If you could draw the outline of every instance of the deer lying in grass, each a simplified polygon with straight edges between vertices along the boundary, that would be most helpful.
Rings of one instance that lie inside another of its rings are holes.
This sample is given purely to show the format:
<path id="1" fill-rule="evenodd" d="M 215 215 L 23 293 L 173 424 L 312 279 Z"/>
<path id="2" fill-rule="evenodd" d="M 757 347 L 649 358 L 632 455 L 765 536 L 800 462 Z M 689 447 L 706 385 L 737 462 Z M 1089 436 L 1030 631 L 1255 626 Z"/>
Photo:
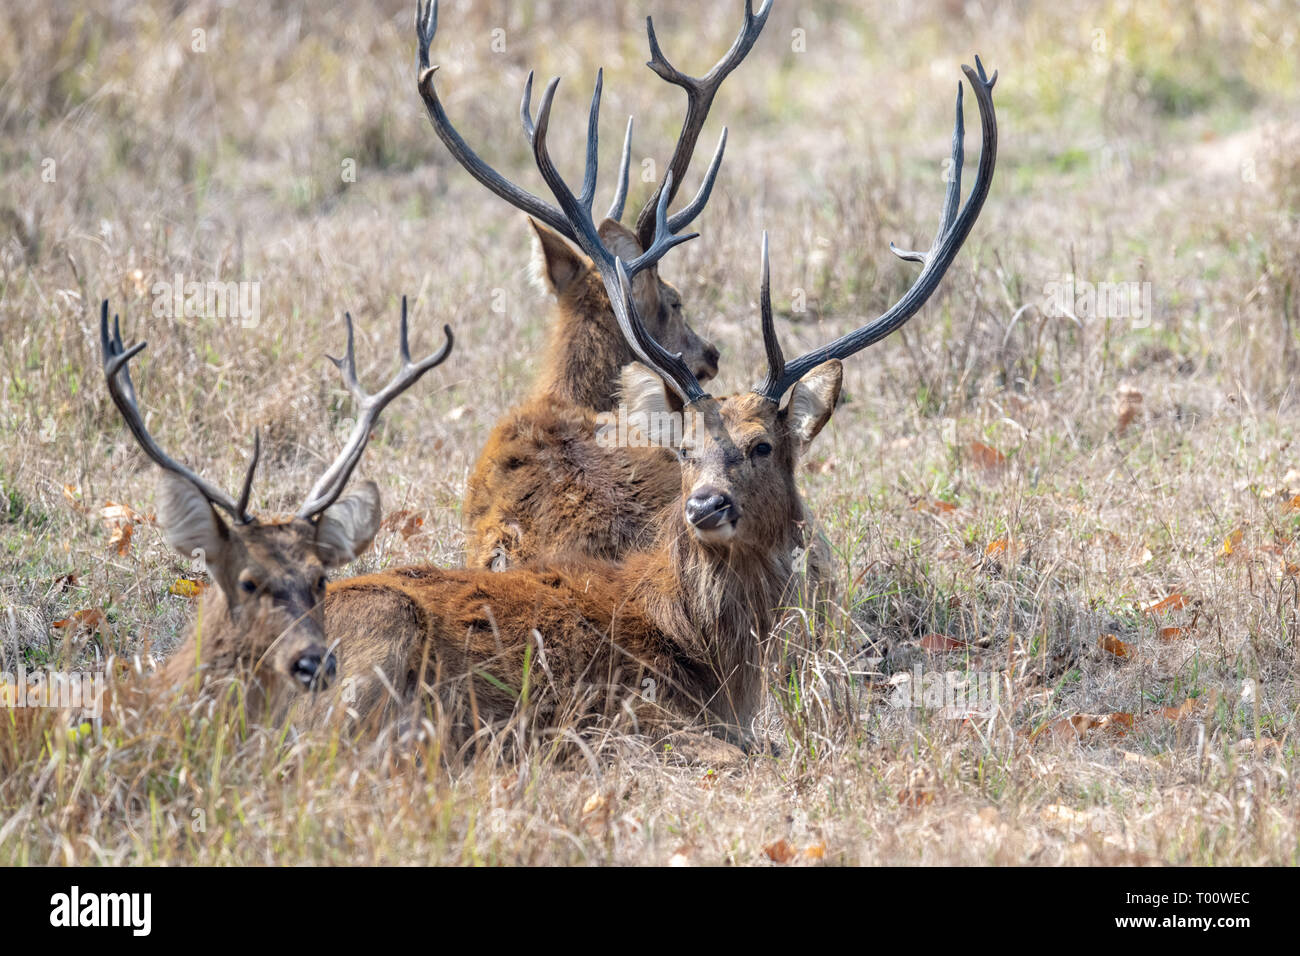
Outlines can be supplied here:
<path id="1" fill-rule="evenodd" d="M 616 559 L 653 539 L 655 515 L 675 498 L 681 476 L 674 457 L 662 449 L 605 449 L 594 445 L 595 415 L 614 409 L 621 368 L 636 358 L 618 328 L 607 290 L 592 260 L 572 247 L 581 241 L 559 208 L 507 181 L 472 150 L 451 124 L 434 88 L 436 66 L 430 66 L 429 49 L 437 29 L 437 1 L 417 10 L 419 89 L 434 129 L 455 159 L 485 187 L 528 215 L 540 249 L 536 272 L 557 301 L 542 371 L 527 397 L 496 424 L 470 476 L 463 507 L 468 566 L 500 570 L 526 560 L 569 553 Z M 597 230 L 603 250 L 626 260 L 637 307 L 654 339 L 682 355 L 697 377 L 705 381 L 717 373 L 718 350 L 695 333 L 683 316 L 680 293 L 658 275 L 659 255 L 650 255 L 658 203 L 672 203 L 690 165 L 698 138 L 718 88 L 749 52 L 765 24 L 771 0 L 756 14 L 747 7 L 744 26 L 731 49 L 703 79 L 681 74 L 662 56 L 650 19 L 647 23 L 654 72 L 687 92 L 686 118 L 664 179 L 638 215 L 635 232 L 619 224 L 627 195 L 632 125 L 626 129 L 617 196 Z M 708 200 L 726 145 L 725 129 L 696 198 L 668 220 L 673 231 L 681 231 L 699 215 Z M 591 114 L 595 122 L 601 87 L 599 78 Z M 590 201 L 596 183 L 585 182 L 583 195 Z"/>
<path id="2" fill-rule="evenodd" d="M 325 604 L 330 636 L 340 642 L 344 675 L 362 682 L 347 701 L 353 720 L 382 719 L 407 706 L 428 713 L 442 730 L 461 740 L 522 715 L 536 727 L 561 728 L 628 712 L 642 728 L 690 723 L 711 725 L 743 741 L 762 696 L 761 650 L 790 572 L 790 543 L 801 509 L 794 478 L 796 461 L 832 415 L 841 380 L 841 361 L 896 330 L 921 308 L 940 282 L 979 215 L 993 175 L 997 135 L 991 92 L 994 84 L 977 59 L 977 72 L 963 66 L 979 104 L 983 141 L 976 182 L 959 212 L 963 136 L 960 85 L 953 145 L 953 171 L 934 244 L 926 253 L 898 253 L 924 265 L 915 283 L 893 307 L 869 324 L 793 361 L 785 361 L 774 330 L 764 241 L 761 308 L 768 376 L 749 393 L 720 400 L 707 395 L 683 356 L 671 354 L 655 341 L 639 317 L 626 264 L 607 250 L 591 215 L 591 189 L 576 197 L 556 171 L 545 145 L 556 80 L 546 90 L 534 125 L 527 96 L 522 115 L 538 167 L 610 294 L 620 327 L 632 351 L 661 382 L 628 396 L 644 412 L 664 411 L 663 385 L 675 393 L 693 424 L 676 450 L 681 465 L 677 506 L 664 512 L 655 546 L 618 563 L 578 557 L 498 571 L 408 566 L 332 584 Z M 655 256 L 690 237 L 673 234 L 661 195 L 653 240 L 644 255 Z M 595 135 L 588 137 L 585 184 L 595 182 Z M 316 718 L 326 719 L 336 700 L 316 702 Z"/>
<path id="3" fill-rule="evenodd" d="M 232 498 L 166 454 L 146 429 L 127 364 L 146 347 L 145 341 L 124 349 L 116 315 L 110 332 L 106 299 L 101 309 L 101 346 L 109 393 L 138 444 L 161 470 L 157 518 L 167 543 L 186 557 L 198 556 L 216 585 L 207 589 L 183 644 L 141 689 L 156 692 L 235 676 L 247 681 L 246 711 L 256 716 L 274 714 L 296 693 L 324 689 L 336 678 L 336 659 L 327 646 L 323 607 L 328 571 L 352 561 L 369 547 L 381 523 L 378 487 L 368 480 L 348 495 L 341 495 L 369 440 L 370 434 L 387 404 L 447 358 L 453 343 L 449 327 L 442 350 L 416 363 L 411 360 L 407 334 L 407 308 L 403 298 L 400 332 L 401 369 L 385 388 L 373 395 L 366 394 L 357 379 L 351 316 L 347 316 L 347 350 L 344 359 L 333 359 L 359 406 L 357 422 L 340 454 L 314 485 L 300 509 L 291 517 L 260 519 L 249 511 L 251 488 L 261 444 L 255 434 L 253 454 L 238 498 Z"/>

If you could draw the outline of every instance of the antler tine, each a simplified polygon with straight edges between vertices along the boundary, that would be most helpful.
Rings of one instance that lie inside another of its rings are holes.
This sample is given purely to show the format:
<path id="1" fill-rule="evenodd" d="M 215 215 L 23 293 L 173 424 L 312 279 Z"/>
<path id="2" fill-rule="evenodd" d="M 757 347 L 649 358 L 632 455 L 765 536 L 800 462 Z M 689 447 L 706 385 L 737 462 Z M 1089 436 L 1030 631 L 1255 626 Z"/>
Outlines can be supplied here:
<path id="1" fill-rule="evenodd" d="M 790 362 L 778 374 L 771 366 L 771 351 L 769 347 L 769 370 L 766 380 L 753 389 L 775 403 L 787 389 L 813 368 L 833 358 L 844 359 L 864 349 L 894 332 L 916 314 L 937 288 L 980 214 L 991 184 L 997 154 L 997 126 L 992 91 L 997 79 L 997 72 L 990 78 L 986 76 L 982 62 L 976 57 L 976 70 L 964 65 L 962 69 L 972 88 L 980 112 L 982 141 L 979 163 L 970 194 L 960 212 L 956 211 L 960 193 L 960 177 L 964 159 L 963 136 L 962 91 L 959 83 L 952 151 L 952 175 L 947 188 L 935 239 L 927 252 L 903 251 L 891 245 L 891 250 L 904 259 L 922 263 L 923 268 L 911 287 L 890 309 L 868 324 Z"/>
<path id="2" fill-rule="evenodd" d="M 538 169 L 559 204 L 577 244 L 596 263 L 612 301 L 617 299 L 618 285 L 614 267 L 615 257 L 604 244 L 591 214 L 590 202 L 585 189 L 582 197 L 575 196 L 558 171 L 549 153 L 548 143 L 549 123 L 554 97 L 559 81 L 558 76 L 549 82 L 540 101 L 535 124 L 531 119 L 529 108 L 531 92 L 527 85 L 521 114 L 525 119 L 524 127 L 529 136 Z M 663 192 L 657 205 L 656 229 L 641 254 L 626 265 L 628 273 L 633 276 L 655 264 L 672 248 L 697 236 L 699 234 L 674 235 L 667 221 L 666 212 L 668 194 Z M 586 162 L 588 176 L 593 175 L 596 167 L 597 144 L 594 132 L 597 117 L 600 83 L 598 79 L 587 141 Z M 711 181 L 706 181 L 704 189 L 711 188 Z"/>
<path id="3" fill-rule="evenodd" d="M 129 361 L 146 348 L 147 342 L 140 342 L 127 349 L 123 347 L 118 316 L 113 316 L 113 330 L 110 336 L 108 321 L 108 300 L 104 299 L 101 306 L 101 342 L 102 362 L 109 393 L 128 428 L 142 449 L 158 466 L 191 482 L 211 504 L 220 507 L 241 523 L 248 523 L 252 518 L 246 513 L 253 475 L 259 458 L 260 444 L 255 433 L 255 445 L 239 500 L 235 500 L 166 454 L 147 430 L 140 412 L 129 370 Z"/>
<path id="4" fill-rule="evenodd" d="M 655 32 L 652 17 L 647 17 L 647 34 L 651 58 L 646 65 L 668 83 L 681 87 L 687 95 L 686 115 L 669 167 L 673 180 L 679 187 L 688 171 L 699 136 L 717 92 L 724 80 L 744 59 L 760 35 L 771 10 L 772 0 L 766 0 L 756 15 L 753 10 L 752 0 L 746 0 L 744 23 L 732 46 L 718 63 L 702 78 L 691 77 L 672 66 L 663 53 Z M 676 194 L 666 177 L 659 189 L 638 214 L 636 230 L 644 247 L 650 240 L 654 226 L 652 221 L 660 192 L 667 192 L 670 204 Z M 703 209 L 703 202 L 698 207 L 691 203 L 689 219 L 684 217 L 689 210 L 682 210 L 671 223 L 674 230 L 684 228 Z"/>
<path id="5" fill-rule="evenodd" d="M 766 229 L 762 236 L 762 251 L 760 301 L 761 322 L 768 369 L 767 377 L 760 389 L 764 394 L 779 383 L 785 371 L 785 359 L 775 331 L 770 292 L 769 238 Z"/>
<path id="6" fill-rule="evenodd" d="M 439 351 L 418 362 L 412 362 L 408 338 L 407 299 L 403 296 L 399 340 L 401 368 L 382 390 L 372 395 L 365 393 L 356 376 L 353 328 L 350 314 L 345 314 L 347 329 L 347 352 L 343 359 L 330 359 L 339 368 L 346 386 L 358 403 L 358 418 L 341 453 L 315 484 L 297 515 L 310 520 L 322 512 L 337 500 L 364 452 L 372 431 L 384 409 L 393 399 L 416 383 L 425 373 L 443 362 L 451 352 L 454 340 L 450 326 L 444 325 L 445 343 Z"/>
<path id="7" fill-rule="evenodd" d="M 633 132 L 633 117 L 629 116 L 623 146 L 617 190 L 606 217 L 615 221 L 621 221 L 628 191 L 632 136 Z"/>
<path id="8" fill-rule="evenodd" d="M 616 317 L 625 338 L 639 360 L 658 373 L 667 385 L 688 405 L 709 397 L 685 362 L 681 353 L 670 353 L 653 338 L 645 328 L 634 303 L 629 275 L 621 258 L 615 258 L 615 266 L 618 288 L 609 290 Z"/>
<path id="9" fill-rule="evenodd" d="M 556 207 L 510 182 L 479 157 L 454 128 L 444 109 L 433 84 L 438 67 L 430 64 L 429 50 L 437 29 L 438 1 L 419 0 L 416 13 L 417 51 L 418 60 L 417 85 L 433 128 L 448 150 L 460 165 L 492 193 L 573 241 L 577 241 L 564 217 Z"/>

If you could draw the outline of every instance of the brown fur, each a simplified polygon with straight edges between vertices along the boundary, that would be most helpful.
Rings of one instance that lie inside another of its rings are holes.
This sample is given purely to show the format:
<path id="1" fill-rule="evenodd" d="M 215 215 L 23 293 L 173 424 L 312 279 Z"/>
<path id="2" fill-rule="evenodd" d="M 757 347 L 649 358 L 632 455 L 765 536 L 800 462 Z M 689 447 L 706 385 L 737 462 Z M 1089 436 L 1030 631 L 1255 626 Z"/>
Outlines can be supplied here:
<path id="1" fill-rule="evenodd" d="M 501 569 L 535 558 L 567 554 L 615 558 L 646 542 L 649 520 L 676 495 L 680 476 L 671 453 L 633 454 L 596 446 L 594 413 L 614 408 L 621 368 L 635 359 L 616 323 L 603 282 L 591 262 L 550 231 L 533 222 L 540 248 L 538 271 L 557 300 L 543 369 L 528 396 L 495 425 L 469 479 L 463 509 L 468 567 Z M 717 350 L 698 337 L 683 318 L 678 291 L 649 269 L 635 277 L 633 291 L 650 333 L 670 350 L 681 351 L 703 381 L 716 374 Z M 607 219 L 600 229 L 606 244 L 628 259 L 640 251 L 632 232 Z"/>
<path id="2" fill-rule="evenodd" d="M 408 707 L 424 710 L 459 740 L 523 714 L 523 687 L 529 687 L 528 720 L 546 727 L 571 719 L 631 717 L 640 728 L 704 723 L 744 739 L 762 694 L 761 650 L 791 575 L 792 538 L 802 513 L 793 478 L 796 456 L 829 416 L 840 381 L 837 361 L 812 372 L 831 394 L 824 416 L 814 423 L 793 423 L 789 412 L 753 394 L 698 404 L 707 426 L 699 446 L 686 450 L 680 471 L 679 504 L 665 512 L 655 546 L 620 563 L 581 558 L 526 565 L 501 572 L 410 567 L 355 578 L 332 585 L 325 604 L 329 633 L 340 649 L 343 697 L 333 693 L 311 704 L 312 717 L 321 721 L 345 713 L 361 723 L 390 717 Z M 726 542 L 707 540 L 687 524 L 680 503 L 703 483 L 727 490 L 744 511 Z M 770 443 L 772 453 L 759 457 L 758 442 Z"/>

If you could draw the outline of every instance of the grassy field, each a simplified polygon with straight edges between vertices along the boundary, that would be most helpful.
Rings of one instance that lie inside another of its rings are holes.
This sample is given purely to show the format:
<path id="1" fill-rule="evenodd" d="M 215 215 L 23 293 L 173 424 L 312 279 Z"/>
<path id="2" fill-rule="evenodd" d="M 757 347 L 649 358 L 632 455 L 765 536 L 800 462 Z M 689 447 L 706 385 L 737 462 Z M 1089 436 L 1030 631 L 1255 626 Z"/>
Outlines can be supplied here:
<path id="1" fill-rule="evenodd" d="M 591 742 L 589 760 L 560 762 L 539 742 L 508 763 L 487 754 L 453 766 L 313 734 L 240 726 L 220 701 L 144 726 L 27 741 L 0 722 L 0 863 L 394 862 L 492 864 L 1295 863 L 1300 852 L 1297 740 L 1300 535 L 1296 320 L 1300 283 L 1300 37 L 1285 4 L 1273 0 L 851 3 L 778 1 L 763 38 L 720 94 L 702 144 L 730 126 L 728 154 L 699 238 L 664 262 L 698 329 L 722 348 L 721 390 L 747 388 L 763 364 L 756 320 L 759 231 L 771 232 L 774 294 L 788 353 L 826 341 L 888 307 L 915 273 L 886 249 L 928 245 L 941 203 L 955 83 L 975 52 L 994 70 L 1002 149 L 986 210 L 937 296 L 904 331 L 846 364 L 845 399 L 802 471 L 800 484 L 835 545 L 841 608 L 791 633 L 810 649 L 774 671 L 765 722 L 781 753 L 717 767 L 658 755 L 636 737 Z M 98 355 L 98 300 L 109 296 L 130 340 L 149 340 L 135 382 L 159 441 L 220 485 L 237 488 L 254 427 L 265 451 L 253 506 L 263 514 L 291 510 L 345 438 L 353 411 L 324 355 L 342 349 L 344 309 L 357 318 L 363 375 L 377 383 L 391 371 L 400 296 L 411 295 L 413 348 L 431 351 L 446 321 L 458 335 L 454 356 L 391 407 L 359 471 L 379 482 L 387 509 L 420 517 L 392 523 L 354 569 L 460 561 L 459 506 L 468 471 L 493 422 L 529 385 L 549 308 L 529 282 L 530 236 L 524 219 L 468 178 L 432 134 L 415 88 L 413 2 L 197 4 L 7 1 L 0 26 L 0 666 L 93 668 L 108 655 L 167 654 L 194 606 L 174 585 L 194 574 L 151 524 L 155 471 L 125 433 L 104 389 Z M 692 73 L 708 68 L 732 40 L 741 4 L 445 1 L 434 55 L 447 108 L 478 151 L 514 179 L 543 192 L 518 127 L 517 100 L 527 69 L 563 76 L 551 138 L 565 173 L 575 173 L 591 79 L 605 67 L 602 203 L 607 201 L 624 116 L 638 119 L 634 156 L 665 162 L 680 120 L 681 96 L 647 71 L 642 12 L 653 13 L 668 57 Z M 256 283 L 258 321 L 167 313 L 158 289 L 182 280 Z M 895 702 L 933 674 L 997 685 L 994 713 L 966 720 Z M 1050 292 L 1071 282 L 1103 293 L 1056 305 Z M 1141 314 L 1119 308 L 1113 290 L 1133 290 Z M 968 96 L 968 169 L 979 138 Z M 634 209 L 653 188 L 634 176 Z"/>

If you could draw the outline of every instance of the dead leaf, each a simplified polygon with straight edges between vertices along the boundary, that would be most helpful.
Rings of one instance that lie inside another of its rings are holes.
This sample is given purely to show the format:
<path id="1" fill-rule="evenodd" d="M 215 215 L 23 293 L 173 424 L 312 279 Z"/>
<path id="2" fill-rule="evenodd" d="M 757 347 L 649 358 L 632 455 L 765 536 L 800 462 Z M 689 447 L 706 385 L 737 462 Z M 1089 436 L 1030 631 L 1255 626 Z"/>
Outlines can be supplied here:
<path id="1" fill-rule="evenodd" d="M 1080 741 L 1094 731 L 1122 736 L 1134 727 L 1134 714 L 1125 712 L 1116 712 L 1104 715 L 1081 714 L 1068 715 L 1041 727 L 1030 736 L 1031 741 L 1043 735 L 1047 735 L 1059 741 Z"/>
<path id="2" fill-rule="evenodd" d="M 77 611 L 69 617 L 52 622 L 52 627 L 59 629 L 72 629 L 75 634 L 83 630 L 94 632 L 107 632 L 108 628 L 107 618 L 102 609 L 96 608 L 88 608 Z"/>
<path id="3" fill-rule="evenodd" d="M 801 854 L 805 859 L 814 860 L 823 860 L 825 856 L 826 847 L 824 842 L 819 842 L 806 847 Z"/>
<path id="4" fill-rule="evenodd" d="M 173 582 L 169 589 L 170 594 L 191 599 L 196 598 L 208 587 L 207 582 L 193 579 L 183 578 Z"/>
<path id="5" fill-rule="evenodd" d="M 1202 703 L 1200 698 L 1186 698 L 1183 703 L 1176 707 L 1169 706 L 1158 708 L 1154 713 L 1166 719 L 1176 722 L 1192 717 L 1200 710 Z"/>
<path id="6" fill-rule="evenodd" d="M 1180 639 L 1186 636 L 1191 631 L 1187 628 L 1174 626 L 1172 627 L 1163 627 L 1158 632 L 1158 636 L 1160 640 L 1168 642 Z"/>
<path id="7" fill-rule="evenodd" d="M 1227 557 L 1231 557 L 1240 550 L 1244 537 L 1244 529 L 1239 528 L 1233 530 L 1225 539 L 1222 546 L 1221 555 Z"/>
<path id="8" fill-rule="evenodd" d="M 110 536 L 109 547 L 115 549 L 119 557 L 125 557 L 130 551 L 134 528 L 134 524 L 122 524 L 113 529 Z"/>
<path id="9" fill-rule="evenodd" d="M 764 846 L 763 852 L 769 860 L 782 864 L 788 863 L 797 857 L 796 850 L 784 838 Z"/>
<path id="10" fill-rule="evenodd" d="M 403 539 L 407 539 L 420 532 L 424 522 L 423 513 L 406 510 L 400 510 L 391 513 L 384 518 L 381 524 L 383 529 L 400 534 Z"/>
<path id="11" fill-rule="evenodd" d="M 971 441 L 968 446 L 968 450 L 975 464 L 982 469 L 991 470 L 999 468 L 1006 464 L 1006 456 L 996 449 L 980 441 Z"/>
<path id="12" fill-rule="evenodd" d="M 899 805 L 919 807 L 933 803 L 935 798 L 934 791 L 926 788 L 917 788 L 909 787 L 900 791 L 898 797 Z"/>
<path id="13" fill-rule="evenodd" d="M 1004 554 L 1008 551 L 1008 540 L 1005 538 L 1000 538 L 990 543 L 985 550 L 986 555 L 992 557 Z"/>
<path id="14" fill-rule="evenodd" d="M 1107 633 L 1100 636 L 1098 642 L 1102 650 L 1120 658 L 1129 658 L 1133 656 L 1132 646 L 1121 640 L 1114 634 Z"/>
<path id="15" fill-rule="evenodd" d="M 81 490 L 79 485 L 65 484 L 62 487 L 63 495 L 75 511 L 81 514 L 86 514 L 88 510 L 81 500 Z"/>
<path id="16" fill-rule="evenodd" d="M 967 643 L 942 634 L 932 633 L 924 636 L 918 641 L 917 646 L 929 653 L 943 653 L 969 647 Z"/>
<path id="17" fill-rule="evenodd" d="M 1143 607 L 1142 612 L 1149 614 L 1160 614 L 1175 610 L 1180 610 L 1186 607 L 1189 600 L 1185 594 L 1175 593 L 1165 598 Z"/>
<path id="18" fill-rule="evenodd" d="M 1122 434 L 1127 428 L 1142 412 L 1144 398 L 1142 392 L 1130 386 L 1121 386 L 1117 390 L 1114 400 L 1113 409 L 1117 419 L 1117 433 Z"/>

